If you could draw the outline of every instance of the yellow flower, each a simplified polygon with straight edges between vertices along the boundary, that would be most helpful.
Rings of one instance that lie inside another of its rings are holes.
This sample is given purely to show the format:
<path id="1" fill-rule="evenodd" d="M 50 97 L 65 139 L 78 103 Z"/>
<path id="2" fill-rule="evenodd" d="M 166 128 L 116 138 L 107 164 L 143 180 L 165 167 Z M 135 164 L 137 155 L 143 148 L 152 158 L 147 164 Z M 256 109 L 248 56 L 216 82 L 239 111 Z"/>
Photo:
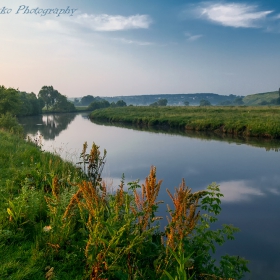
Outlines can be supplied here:
<path id="1" fill-rule="evenodd" d="M 45 232 L 49 232 L 52 228 L 51 226 L 46 226 L 44 227 L 43 228 L 44 233 Z"/>

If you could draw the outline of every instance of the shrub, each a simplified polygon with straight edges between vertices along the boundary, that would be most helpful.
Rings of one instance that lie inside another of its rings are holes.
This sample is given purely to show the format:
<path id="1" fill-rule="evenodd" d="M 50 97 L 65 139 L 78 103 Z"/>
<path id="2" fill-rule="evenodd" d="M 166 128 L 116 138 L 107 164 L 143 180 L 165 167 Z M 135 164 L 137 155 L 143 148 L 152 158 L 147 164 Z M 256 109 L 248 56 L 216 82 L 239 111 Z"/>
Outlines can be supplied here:
<path id="1" fill-rule="evenodd" d="M 14 133 L 19 134 L 23 133 L 23 129 L 21 125 L 18 122 L 17 118 L 10 113 L 5 113 L 7 114 L 2 114 L 0 117 L 0 129 L 3 129 L 10 132 Z"/>

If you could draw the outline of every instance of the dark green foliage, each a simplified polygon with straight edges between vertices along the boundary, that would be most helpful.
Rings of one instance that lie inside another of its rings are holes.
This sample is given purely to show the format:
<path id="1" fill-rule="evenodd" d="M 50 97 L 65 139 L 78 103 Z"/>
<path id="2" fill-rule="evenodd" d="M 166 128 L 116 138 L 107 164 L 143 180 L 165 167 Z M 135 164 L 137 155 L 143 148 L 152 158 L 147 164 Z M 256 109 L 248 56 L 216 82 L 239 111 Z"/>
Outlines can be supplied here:
<path id="1" fill-rule="evenodd" d="M 243 105 L 244 103 L 243 98 L 242 97 L 239 97 L 235 98 L 236 99 L 232 102 L 236 105 Z"/>
<path id="2" fill-rule="evenodd" d="M 47 111 L 58 112 L 74 112 L 75 108 L 74 104 L 68 101 L 66 96 L 65 96 L 61 94 L 51 86 L 43 86 L 38 95 L 39 98 L 44 101 L 44 105 L 45 105 Z"/>
<path id="3" fill-rule="evenodd" d="M 109 102 L 105 100 L 100 100 L 102 101 L 95 101 L 93 102 L 88 106 L 88 110 L 92 110 L 92 111 L 103 108 L 106 108 L 110 107 L 110 103 Z"/>
<path id="4" fill-rule="evenodd" d="M 88 96 L 83 96 L 80 101 L 80 104 L 78 105 L 83 106 L 87 106 L 96 100 L 95 99 L 92 95 L 86 95 Z"/>
<path id="5" fill-rule="evenodd" d="M 199 106 L 211 106 L 211 104 L 209 100 L 208 100 L 202 99 L 204 100 L 200 100 L 200 102 Z"/>
<path id="6" fill-rule="evenodd" d="M 37 98 L 35 94 L 33 93 L 19 92 L 19 94 L 21 101 L 21 108 L 18 114 L 16 114 L 20 116 L 37 115 L 42 113 L 42 108 L 44 107 L 44 103 L 42 99 L 41 98 Z"/>
<path id="7" fill-rule="evenodd" d="M 184 105 L 187 106 L 191 105 L 190 104 L 189 101 L 184 101 Z"/>
<path id="8" fill-rule="evenodd" d="M 18 91 L 12 88 L 9 88 L 7 90 L 4 86 L 0 86 L 0 114 L 3 114 L 10 113 L 14 115 L 17 115 L 21 108 L 21 101 L 20 96 Z"/>
<path id="9" fill-rule="evenodd" d="M 0 117 L 0 130 L 4 130 L 17 134 L 22 134 L 23 132 L 23 130 L 22 126 L 18 123 L 17 119 L 11 113 L 7 113 L 5 114 L 1 114 Z"/>
<path id="10" fill-rule="evenodd" d="M 11 88 L 7 89 L 3 86 L 1 86 L 0 89 L 0 114 L 4 114 L 8 112 L 12 114 L 13 115 L 20 116 L 37 115 L 42 113 L 42 109 L 44 106 L 44 102 L 42 98 L 37 98 L 35 94 L 31 93 L 21 92 L 17 90 Z"/>
<path id="11" fill-rule="evenodd" d="M 271 104 L 276 105 L 280 105 L 280 97 L 277 98 L 271 101 Z"/>
<path id="12" fill-rule="evenodd" d="M 58 95 L 58 96 L 54 105 L 53 106 L 52 110 L 56 112 L 73 112 L 75 111 L 75 107 L 74 104 L 68 101 L 66 96 L 62 95 Z"/>
<path id="13" fill-rule="evenodd" d="M 46 108 L 48 109 L 55 104 L 55 101 L 59 94 L 57 90 L 54 90 L 53 86 L 43 86 L 39 92 L 38 97 L 41 98 L 44 102 Z"/>
<path id="14" fill-rule="evenodd" d="M 115 105 L 115 107 L 126 107 L 127 106 L 126 102 L 125 102 L 122 100 L 118 100 Z"/>
<path id="15" fill-rule="evenodd" d="M 159 99 L 159 100 L 149 105 L 153 107 L 162 106 L 166 106 L 168 102 L 167 99 Z"/>

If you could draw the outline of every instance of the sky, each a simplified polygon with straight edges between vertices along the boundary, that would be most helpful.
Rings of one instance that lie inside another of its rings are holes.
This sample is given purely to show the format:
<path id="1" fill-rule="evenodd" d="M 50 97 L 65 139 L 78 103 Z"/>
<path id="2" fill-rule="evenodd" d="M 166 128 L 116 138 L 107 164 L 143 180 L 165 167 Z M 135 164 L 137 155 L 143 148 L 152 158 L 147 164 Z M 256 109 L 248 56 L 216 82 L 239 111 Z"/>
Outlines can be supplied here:
<path id="1" fill-rule="evenodd" d="M 251 1 L 200 1 L 166 0 L 56 0 L 0 0 L 0 85 L 15 88 L 22 91 L 38 93 L 42 86 L 52 86 L 62 94 L 68 97 L 79 97 L 87 95 L 100 96 L 194 93 L 208 93 L 245 95 L 278 90 L 280 86 L 280 1 L 273 0 Z"/>

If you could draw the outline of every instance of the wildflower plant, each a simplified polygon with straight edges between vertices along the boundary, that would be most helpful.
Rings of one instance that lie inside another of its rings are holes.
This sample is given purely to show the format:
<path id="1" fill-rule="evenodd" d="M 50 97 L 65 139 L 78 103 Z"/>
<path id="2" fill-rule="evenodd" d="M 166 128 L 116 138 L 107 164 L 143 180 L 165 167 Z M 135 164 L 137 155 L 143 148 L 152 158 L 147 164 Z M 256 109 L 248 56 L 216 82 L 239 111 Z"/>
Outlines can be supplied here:
<path id="1" fill-rule="evenodd" d="M 217 216 L 221 210 L 220 201 L 221 194 L 216 184 L 210 185 L 206 190 L 193 193 L 186 185 L 184 179 L 173 196 L 169 190 L 167 191 L 174 205 L 167 208 L 170 215 L 165 229 L 161 232 L 159 221 L 163 218 L 156 215 L 159 203 L 157 199 L 162 181 L 158 181 L 156 177 L 156 168 L 152 166 L 149 174 L 142 186 L 138 186 L 138 181 L 129 183 L 128 191 L 124 190 L 125 181 L 123 177 L 117 190 L 113 193 L 108 193 L 106 184 L 101 180 L 101 174 L 105 161 L 106 151 L 102 157 L 99 151 L 99 147 L 93 144 L 90 153 L 86 153 L 87 146 L 85 143 L 82 155 L 84 167 L 90 169 L 86 173 L 89 180 L 79 183 L 77 191 L 72 197 L 63 215 L 63 222 L 70 221 L 73 215 L 78 213 L 80 222 L 78 226 L 84 234 L 85 240 L 84 254 L 86 261 L 86 273 L 90 280 L 99 279 L 211 279 L 208 277 L 225 277 L 229 279 L 234 275 L 235 279 L 240 279 L 247 270 L 246 261 L 241 258 L 227 257 L 223 258 L 219 267 L 211 255 L 211 249 L 214 253 L 216 244 L 222 244 L 228 239 L 232 239 L 237 229 L 231 226 L 226 226 L 220 230 L 211 230 L 210 225 L 217 220 Z M 229 267 L 233 267 L 233 262 L 235 269 L 230 271 Z"/>

